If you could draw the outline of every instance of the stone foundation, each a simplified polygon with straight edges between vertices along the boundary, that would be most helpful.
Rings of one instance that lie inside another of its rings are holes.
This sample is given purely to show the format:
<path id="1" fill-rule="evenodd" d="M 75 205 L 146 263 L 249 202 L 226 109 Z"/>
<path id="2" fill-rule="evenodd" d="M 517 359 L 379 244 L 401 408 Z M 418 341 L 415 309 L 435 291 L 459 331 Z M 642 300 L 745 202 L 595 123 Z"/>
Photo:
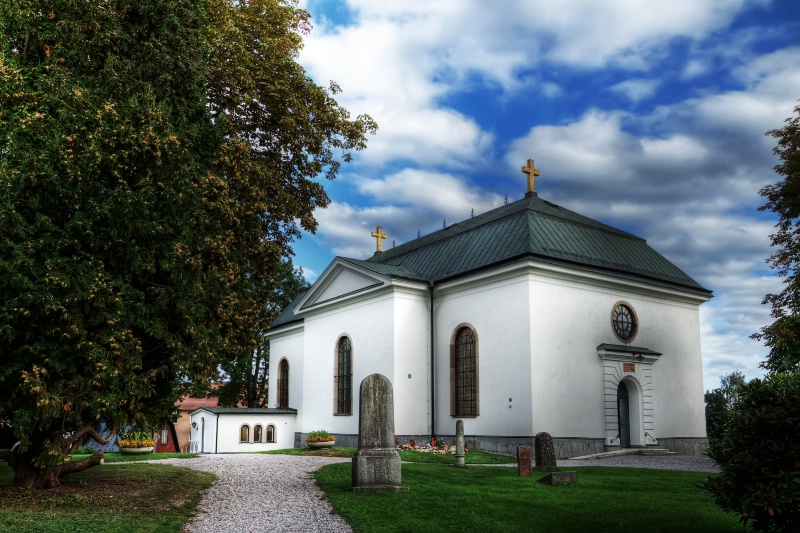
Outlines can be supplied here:
<path id="1" fill-rule="evenodd" d="M 659 446 L 682 455 L 701 457 L 705 456 L 705 452 L 709 446 L 707 438 L 668 438 L 658 437 L 658 444 Z"/>
<path id="2" fill-rule="evenodd" d="M 467 448 L 508 455 L 516 457 L 517 447 L 522 446 L 534 447 L 534 437 L 470 436 L 465 436 L 465 444 Z M 619 447 L 605 447 L 604 439 L 580 438 L 560 438 L 554 437 L 553 442 L 555 450 L 556 459 L 563 459 L 610 451 Z M 708 446 L 708 438 L 658 438 L 658 443 L 656 447 L 662 447 L 682 455 L 702 457 Z M 339 434 L 335 433 L 337 447 L 358 448 L 358 434 Z M 398 435 L 399 443 L 409 445 L 411 437 L 415 438 L 417 445 L 425 445 L 430 439 L 430 435 Z M 307 433 L 295 432 L 295 448 L 305 447 L 305 440 Z M 439 435 L 438 438 L 444 438 L 448 446 L 456 445 L 455 435 Z"/>

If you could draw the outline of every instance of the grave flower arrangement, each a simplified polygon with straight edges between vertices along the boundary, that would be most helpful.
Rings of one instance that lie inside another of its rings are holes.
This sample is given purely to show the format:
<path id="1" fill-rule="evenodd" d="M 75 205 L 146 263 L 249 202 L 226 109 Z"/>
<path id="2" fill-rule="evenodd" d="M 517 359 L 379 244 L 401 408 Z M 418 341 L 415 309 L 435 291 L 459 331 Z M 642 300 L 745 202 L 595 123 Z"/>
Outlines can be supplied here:
<path id="1" fill-rule="evenodd" d="M 306 443 L 314 443 L 335 441 L 335 436 L 330 434 L 327 430 L 316 430 L 310 432 L 306 438 Z"/>
<path id="2" fill-rule="evenodd" d="M 416 444 L 416 440 L 412 437 L 409 444 L 396 443 L 395 448 L 399 451 L 414 451 L 426 453 L 432 453 L 437 455 L 456 454 L 457 449 L 455 445 L 446 446 L 444 438 L 437 440 L 431 439 L 426 445 L 420 446 Z M 464 452 L 469 451 L 465 445 Z"/>
<path id="3" fill-rule="evenodd" d="M 154 447 L 155 443 L 154 439 L 141 430 L 130 430 L 118 439 L 118 448 L 141 448 Z"/>

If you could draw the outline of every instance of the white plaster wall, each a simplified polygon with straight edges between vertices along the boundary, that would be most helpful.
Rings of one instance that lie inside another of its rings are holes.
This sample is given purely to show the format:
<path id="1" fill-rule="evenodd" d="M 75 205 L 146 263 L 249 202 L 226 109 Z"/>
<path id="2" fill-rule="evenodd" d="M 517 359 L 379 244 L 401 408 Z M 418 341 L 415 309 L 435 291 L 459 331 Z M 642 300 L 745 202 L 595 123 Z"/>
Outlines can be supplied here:
<path id="1" fill-rule="evenodd" d="M 294 437 L 295 415 L 240 414 L 220 414 L 218 418 L 219 427 L 217 447 L 217 453 L 241 453 L 294 448 Z M 266 429 L 269 424 L 275 425 L 275 443 L 253 443 L 255 425 L 262 425 L 262 440 L 266 439 Z M 249 438 L 251 442 L 245 443 L 240 442 L 240 427 L 245 424 L 250 426 Z"/>
<path id="2" fill-rule="evenodd" d="M 289 364 L 289 407 L 298 410 L 297 420 L 298 424 L 302 418 L 303 392 L 304 346 L 304 330 L 302 326 L 290 329 L 284 333 L 278 332 L 270 338 L 269 386 L 268 395 L 268 407 L 277 407 L 278 381 L 278 367 L 281 359 L 286 358 Z"/>
<path id="3" fill-rule="evenodd" d="M 698 305 L 667 299 L 650 291 L 564 279 L 531 271 L 531 338 L 532 364 L 531 387 L 534 391 L 533 414 L 533 432 L 546 431 L 557 437 L 604 437 L 602 362 L 595 349 L 600 343 L 623 344 L 614 334 L 611 325 L 611 310 L 620 299 L 630 304 L 636 312 L 639 325 L 638 334 L 629 344 L 650 349 L 665 354 L 652 365 L 654 410 L 653 414 L 656 437 L 687 436 L 705 437 L 698 309 Z"/>
<path id="4" fill-rule="evenodd" d="M 401 291 L 395 293 L 394 306 L 396 326 L 394 338 L 394 374 L 396 378 L 393 382 L 395 424 L 395 433 L 399 435 L 426 435 L 430 433 L 430 379 L 429 375 L 430 357 L 429 349 L 430 339 L 429 304 L 429 291 L 425 288 L 418 291 Z"/>
<path id="5" fill-rule="evenodd" d="M 306 371 L 303 376 L 304 402 L 297 408 L 303 412 L 298 431 L 307 432 L 324 428 L 332 433 L 358 434 L 358 392 L 361 382 L 368 374 L 381 373 L 395 385 L 393 354 L 394 346 L 395 321 L 394 299 L 390 289 L 386 289 L 365 299 L 360 297 L 346 303 L 318 310 L 306 315 L 304 322 L 305 335 L 304 350 Z M 353 415 L 334 415 L 334 366 L 336 359 L 337 340 L 344 334 L 348 334 L 352 342 L 353 382 Z"/>
<path id="6" fill-rule="evenodd" d="M 207 411 L 201 410 L 190 415 L 190 421 L 197 424 L 197 429 L 192 427 L 190 435 L 191 441 L 196 442 L 203 447 L 199 449 L 200 453 L 215 453 L 215 444 L 217 419 L 216 415 Z M 203 427 L 205 438 L 202 437 Z M 202 424 L 204 419 L 205 425 Z"/>
<path id="7" fill-rule="evenodd" d="M 315 302 L 323 302 L 332 298 L 380 283 L 374 278 L 369 277 L 345 268 L 339 269 L 328 283 L 314 299 Z"/>
<path id="8" fill-rule="evenodd" d="M 473 326 L 478 339 L 480 415 L 473 418 L 464 418 L 465 434 L 474 435 L 520 436 L 531 434 L 532 407 L 530 386 L 531 376 L 529 330 L 529 295 L 527 277 L 521 272 L 509 278 L 480 283 L 464 289 L 444 287 L 435 293 L 436 343 L 436 433 L 453 435 L 457 418 L 450 415 L 450 341 L 457 327 L 465 323 Z"/>

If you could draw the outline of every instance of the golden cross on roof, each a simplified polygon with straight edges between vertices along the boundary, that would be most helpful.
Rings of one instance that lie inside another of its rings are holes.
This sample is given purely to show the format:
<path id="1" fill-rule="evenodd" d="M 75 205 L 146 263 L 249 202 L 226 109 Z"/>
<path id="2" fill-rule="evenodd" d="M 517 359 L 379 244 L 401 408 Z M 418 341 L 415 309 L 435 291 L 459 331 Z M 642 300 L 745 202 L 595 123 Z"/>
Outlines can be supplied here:
<path id="1" fill-rule="evenodd" d="M 540 170 L 534 168 L 534 159 L 527 159 L 527 166 L 521 168 L 521 172 L 528 174 L 528 188 L 527 192 L 534 192 L 534 177 L 541 175 Z"/>
<path id="2" fill-rule="evenodd" d="M 377 246 L 377 252 L 382 252 L 382 239 L 386 239 L 387 235 L 382 232 L 382 227 L 377 225 L 377 231 L 371 233 L 371 236 L 375 237 Z"/>

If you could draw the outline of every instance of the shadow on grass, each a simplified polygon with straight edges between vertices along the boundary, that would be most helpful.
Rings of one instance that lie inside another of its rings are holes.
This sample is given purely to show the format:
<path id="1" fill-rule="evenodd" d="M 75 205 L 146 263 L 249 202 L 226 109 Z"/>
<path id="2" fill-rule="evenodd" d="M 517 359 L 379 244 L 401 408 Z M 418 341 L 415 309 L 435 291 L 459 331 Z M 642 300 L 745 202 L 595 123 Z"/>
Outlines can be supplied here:
<path id="1" fill-rule="evenodd" d="M 49 490 L 31 490 L 12 487 L 13 471 L 4 463 L 0 463 L 0 531 L 48 532 L 59 533 L 97 531 L 116 533 L 163 531 L 168 532 L 182 532 L 184 524 L 194 513 L 204 491 L 208 489 L 216 478 L 213 474 L 165 465 L 149 464 L 125 464 L 112 467 L 97 466 L 62 478 L 62 487 Z"/>

